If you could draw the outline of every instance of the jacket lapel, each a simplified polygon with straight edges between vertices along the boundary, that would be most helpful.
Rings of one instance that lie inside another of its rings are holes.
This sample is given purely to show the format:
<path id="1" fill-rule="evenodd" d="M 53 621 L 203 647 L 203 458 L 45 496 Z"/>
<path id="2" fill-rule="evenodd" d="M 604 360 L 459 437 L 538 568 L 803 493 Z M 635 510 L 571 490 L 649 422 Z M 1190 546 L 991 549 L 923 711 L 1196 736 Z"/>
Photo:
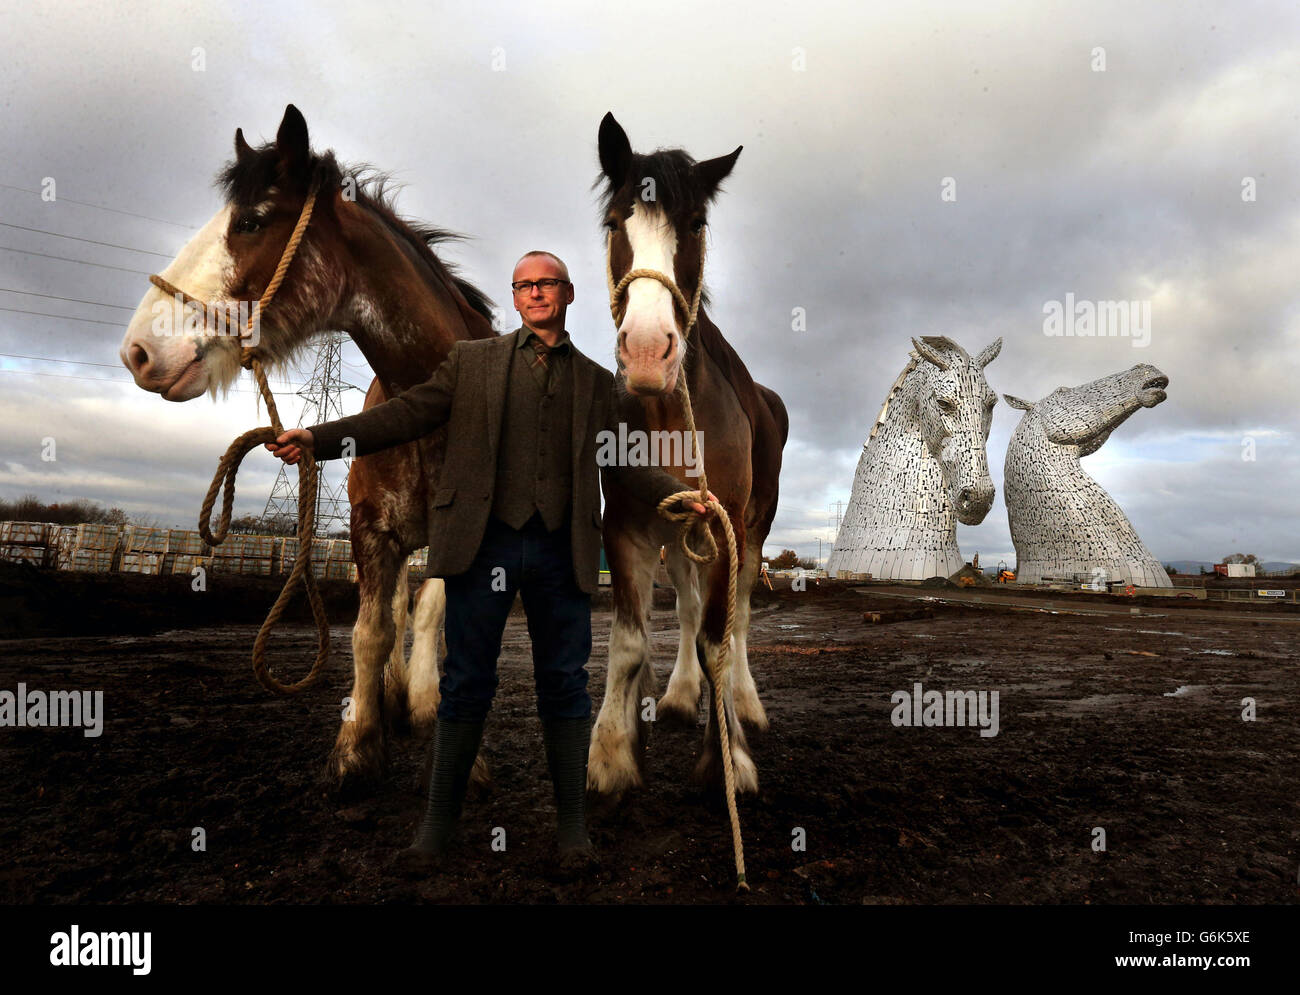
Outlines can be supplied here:
<path id="1" fill-rule="evenodd" d="M 504 412 L 506 389 L 516 336 L 509 334 L 501 336 L 494 341 L 495 350 L 491 354 L 484 375 L 485 402 L 487 406 L 488 443 L 491 464 L 495 466 Z"/>
<path id="2" fill-rule="evenodd" d="M 595 380 L 594 363 L 571 344 L 572 359 L 576 361 L 571 364 L 574 375 L 572 414 L 572 477 L 575 489 L 580 478 L 580 463 L 585 445 L 587 420 L 593 400 Z"/>

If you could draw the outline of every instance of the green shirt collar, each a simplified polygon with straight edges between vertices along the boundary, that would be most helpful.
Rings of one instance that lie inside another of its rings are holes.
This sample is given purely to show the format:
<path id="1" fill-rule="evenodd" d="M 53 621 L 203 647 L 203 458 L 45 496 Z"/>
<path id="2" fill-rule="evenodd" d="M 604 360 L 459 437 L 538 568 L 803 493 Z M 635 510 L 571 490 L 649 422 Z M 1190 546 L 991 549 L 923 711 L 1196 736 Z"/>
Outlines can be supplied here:
<path id="1" fill-rule="evenodd" d="M 532 348 L 531 343 L 532 338 L 537 337 L 536 332 L 522 324 L 516 332 L 515 349 Z M 571 343 L 567 329 L 561 335 L 555 346 L 552 347 L 552 351 L 566 351 Z"/>

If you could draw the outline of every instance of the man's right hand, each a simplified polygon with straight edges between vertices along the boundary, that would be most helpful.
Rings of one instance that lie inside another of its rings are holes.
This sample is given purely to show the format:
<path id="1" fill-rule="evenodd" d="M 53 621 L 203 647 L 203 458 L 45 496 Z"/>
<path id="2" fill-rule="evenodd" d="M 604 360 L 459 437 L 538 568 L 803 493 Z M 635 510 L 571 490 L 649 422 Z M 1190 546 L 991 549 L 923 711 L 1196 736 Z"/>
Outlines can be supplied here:
<path id="1" fill-rule="evenodd" d="M 297 428 L 287 430 L 277 438 L 275 442 L 266 444 L 266 449 L 278 458 L 282 459 L 286 464 L 296 464 L 300 460 L 303 450 L 313 448 L 314 440 L 311 432 L 307 429 Z"/>

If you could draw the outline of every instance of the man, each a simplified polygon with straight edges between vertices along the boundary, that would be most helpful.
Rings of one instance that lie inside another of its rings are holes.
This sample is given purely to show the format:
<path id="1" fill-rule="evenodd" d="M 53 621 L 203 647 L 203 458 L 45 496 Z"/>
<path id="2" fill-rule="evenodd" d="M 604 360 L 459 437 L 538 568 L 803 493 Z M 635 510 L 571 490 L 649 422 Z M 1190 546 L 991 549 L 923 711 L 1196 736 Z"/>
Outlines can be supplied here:
<path id="1" fill-rule="evenodd" d="M 287 463 L 297 463 L 305 446 L 320 460 L 338 458 L 348 438 L 358 456 L 417 439 L 447 423 L 447 454 L 431 500 L 429 575 L 445 577 L 447 653 L 436 725 L 428 807 L 407 857 L 414 863 L 429 863 L 443 855 L 459 815 L 497 681 L 496 668 L 505 623 L 517 591 L 521 594 L 532 642 L 538 705 L 558 812 L 557 841 L 563 863 L 581 867 L 594 857 L 585 826 L 585 796 L 591 708 L 585 666 L 591 650 L 590 596 L 597 589 L 600 525 L 596 434 L 617 429 L 620 413 L 611 374 L 575 349 L 564 326 L 574 292 L 565 263 L 549 252 L 533 251 L 520 258 L 512 277 L 513 304 L 523 323 L 515 333 L 497 338 L 458 342 L 430 380 L 362 414 L 285 433 L 266 447 Z M 658 468 L 618 465 L 603 468 L 621 486 L 652 505 L 687 486 Z M 706 506 L 687 502 L 700 515 Z"/>

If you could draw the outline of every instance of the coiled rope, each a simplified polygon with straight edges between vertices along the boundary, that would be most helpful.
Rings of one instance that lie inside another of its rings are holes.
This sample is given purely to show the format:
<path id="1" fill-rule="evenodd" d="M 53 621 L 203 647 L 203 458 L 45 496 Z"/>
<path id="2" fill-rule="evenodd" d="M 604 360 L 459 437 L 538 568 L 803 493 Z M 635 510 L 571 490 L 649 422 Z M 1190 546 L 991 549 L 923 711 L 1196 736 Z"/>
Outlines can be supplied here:
<path id="1" fill-rule="evenodd" d="M 298 503 L 298 551 L 291 573 L 258 632 L 253 649 L 253 672 L 260 684 L 273 693 L 284 695 L 297 694 L 316 683 L 329 657 L 329 626 L 311 565 L 312 544 L 319 470 L 311 450 L 304 450 L 299 466 Z M 311 218 L 317 191 L 313 186 L 306 199 L 299 218 L 272 277 L 252 311 L 247 325 L 240 334 L 240 366 L 252 371 L 272 424 L 247 431 L 233 441 L 220 461 L 200 510 L 199 531 L 206 542 L 215 547 L 227 538 L 233 506 L 236 474 L 247 452 L 276 439 L 285 431 L 256 346 L 242 344 L 254 336 L 254 327 L 275 296 L 291 264 Z M 318 651 L 308 676 L 295 683 L 285 684 L 270 673 L 264 654 L 271 632 L 287 607 L 294 587 L 300 580 L 304 584 L 317 628 Z M 163 292 L 188 304 L 195 304 L 207 311 L 210 304 L 181 290 L 156 273 L 148 279 Z M 215 531 L 211 527 L 211 515 L 219 489 L 223 492 L 220 516 Z"/>
<path id="2" fill-rule="evenodd" d="M 695 501 L 705 506 L 721 523 L 727 542 L 728 570 L 726 616 L 724 632 L 716 659 L 710 667 L 715 711 L 723 760 L 724 783 L 731 826 L 738 891 L 748 891 L 741 831 L 735 795 L 735 781 L 724 702 L 730 683 L 730 649 L 735 618 L 738 558 L 734 530 L 728 514 L 718 500 L 710 498 L 702 452 L 699 445 L 685 368 L 680 371 L 680 392 L 685 420 L 699 472 L 699 490 L 682 490 L 669 495 L 658 504 L 657 511 L 662 517 L 679 525 L 678 540 L 685 555 L 699 565 L 711 564 L 718 556 L 718 546 L 705 517 L 693 511 L 670 510 L 672 506 L 684 500 Z M 699 234 L 700 269 L 701 277 L 693 298 L 689 303 L 673 279 L 660 271 L 646 268 L 632 269 L 615 283 L 612 268 L 612 230 L 607 240 L 606 260 L 611 314 L 616 327 L 621 324 L 620 308 L 628 287 L 634 280 L 646 278 L 658 281 L 669 291 L 684 317 L 683 348 L 697 322 L 703 287 L 703 266 L 705 250 L 705 234 L 702 228 Z M 698 536 L 696 548 L 692 548 L 692 535 Z"/>

